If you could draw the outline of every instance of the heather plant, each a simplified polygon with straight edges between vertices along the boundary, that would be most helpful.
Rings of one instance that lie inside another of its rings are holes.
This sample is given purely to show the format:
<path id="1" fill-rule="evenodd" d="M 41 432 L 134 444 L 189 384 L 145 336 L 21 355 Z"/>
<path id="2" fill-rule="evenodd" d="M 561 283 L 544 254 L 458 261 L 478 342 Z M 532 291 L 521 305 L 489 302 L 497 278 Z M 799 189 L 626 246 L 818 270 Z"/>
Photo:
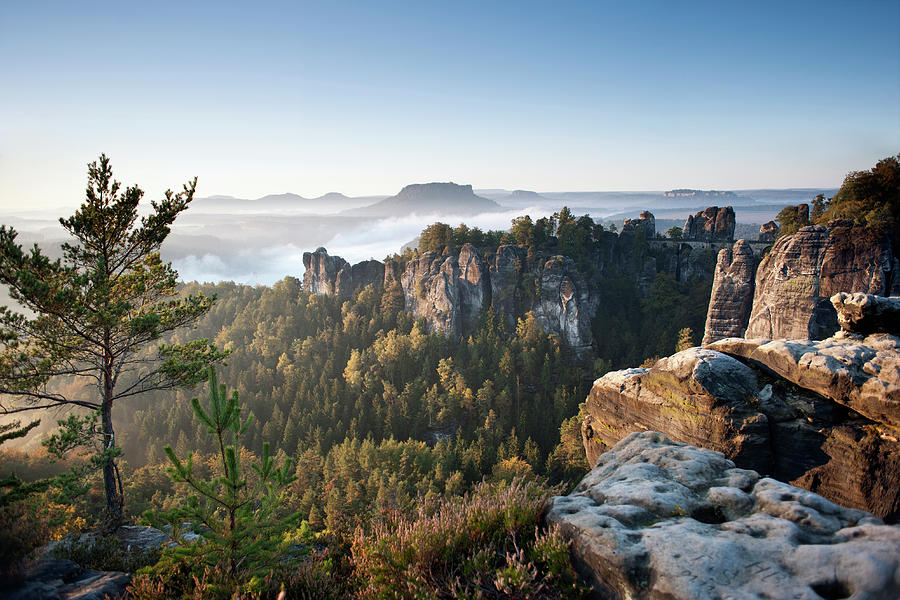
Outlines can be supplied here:
<path id="1" fill-rule="evenodd" d="M 463 497 L 423 501 L 413 515 L 395 515 L 375 523 L 370 533 L 358 528 L 351 547 L 353 567 L 362 598 L 381 599 L 405 598 L 578 598 L 585 594 L 570 563 L 567 544 L 555 528 L 541 527 L 540 518 L 545 500 L 553 491 L 536 482 L 517 478 L 509 485 L 483 482 Z"/>

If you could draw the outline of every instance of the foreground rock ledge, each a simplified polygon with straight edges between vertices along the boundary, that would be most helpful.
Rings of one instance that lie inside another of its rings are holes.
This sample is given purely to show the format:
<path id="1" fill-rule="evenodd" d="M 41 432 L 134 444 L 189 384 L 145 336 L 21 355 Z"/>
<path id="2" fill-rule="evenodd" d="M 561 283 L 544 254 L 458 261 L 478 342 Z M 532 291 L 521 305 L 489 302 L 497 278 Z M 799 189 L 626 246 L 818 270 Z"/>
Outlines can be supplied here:
<path id="1" fill-rule="evenodd" d="M 672 441 L 655 431 L 630 434 L 605 453 L 571 495 L 550 498 L 546 520 L 557 525 L 571 542 L 578 569 L 592 583 L 595 598 L 690 600 L 730 598 L 808 599 L 837 598 L 897 599 L 900 595 L 900 527 L 889 526 L 865 511 L 840 507 L 812 493 L 737 467 L 720 453 Z"/>

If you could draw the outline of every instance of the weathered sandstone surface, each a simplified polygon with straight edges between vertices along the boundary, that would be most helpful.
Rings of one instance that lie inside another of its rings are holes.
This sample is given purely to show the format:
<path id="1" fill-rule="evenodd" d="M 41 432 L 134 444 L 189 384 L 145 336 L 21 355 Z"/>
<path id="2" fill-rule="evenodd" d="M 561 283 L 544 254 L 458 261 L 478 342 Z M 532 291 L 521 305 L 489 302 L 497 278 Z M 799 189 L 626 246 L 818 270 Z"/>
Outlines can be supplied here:
<path id="1" fill-rule="evenodd" d="M 864 337 L 843 333 L 826 340 L 751 340 L 731 337 L 700 348 L 689 349 L 657 362 L 651 369 L 633 369 L 608 373 L 595 382 L 585 404 L 587 416 L 581 428 L 589 462 L 593 464 L 603 452 L 634 431 L 659 430 L 673 439 L 719 451 L 739 465 L 817 492 L 837 503 L 867 510 L 891 522 L 900 517 L 900 338 L 883 333 Z"/>
<path id="2" fill-rule="evenodd" d="M 695 600 L 730 598 L 808 599 L 837 598 L 891 599 L 900 597 L 900 527 L 889 526 L 866 512 L 839 506 L 815 494 L 738 467 L 720 453 L 672 441 L 657 432 L 632 433 L 600 457 L 596 465 L 570 495 L 550 498 L 546 516 L 571 541 L 577 567 L 593 586 L 593 597 L 622 599 Z"/>
<path id="3" fill-rule="evenodd" d="M 900 296 L 900 263 L 894 255 L 889 237 L 842 221 L 834 221 L 828 227 L 816 226 L 803 227 L 798 233 L 778 239 L 762 261 L 753 261 L 736 247 L 730 253 L 720 254 L 708 312 L 704 343 L 732 336 L 745 336 L 749 338 L 800 338 L 823 339 L 838 330 L 837 314 L 830 298 L 839 293 L 859 293 L 883 296 Z M 881 314 L 888 304 L 866 306 L 867 315 Z M 884 325 L 882 331 L 897 332 L 896 319 L 893 325 Z M 851 300 L 845 311 L 856 310 Z M 864 324 L 861 333 L 871 332 Z"/>
<path id="4" fill-rule="evenodd" d="M 884 297 L 856 292 L 852 294 L 842 293 L 835 294 L 830 300 L 835 308 L 839 325 L 846 331 L 863 334 L 882 332 L 900 335 L 900 297 Z"/>
<path id="5" fill-rule="evenodd" d="M 754 279 L 758 262 L 750 245 L 743 240 L 738 240 L 732 248 L 722 249 L 719 253 L 715 271 L 703 342 L 705 344 L 722 338 L 743 336 L 748 324 L 753 301 Z"/>
<path id="6" fill-rule="evenodd" d="M 745 336 L 749 338 L 799 338 L 822 339 L 831 335 L 838 329 L 836 313 L 829 299 L 835 294 L 859 292 L 884 296 L 900 295 L 900 263 L 893 254 L 889 238 L 861 228 L 840 225 L 834 227 L 810 226 L 802 228 L 798 233 L 778 239 L 757 269 L 752 307 Z"/>
<path id="7" fill-rule="evenodd" d="M 732 241 L 736 223 L 734 209 L 730 206 L 721 208 L 712 206 L 704 210 L 688 217 L 683 228 L 683 238 L 687 240 L 710 241 Z"/>

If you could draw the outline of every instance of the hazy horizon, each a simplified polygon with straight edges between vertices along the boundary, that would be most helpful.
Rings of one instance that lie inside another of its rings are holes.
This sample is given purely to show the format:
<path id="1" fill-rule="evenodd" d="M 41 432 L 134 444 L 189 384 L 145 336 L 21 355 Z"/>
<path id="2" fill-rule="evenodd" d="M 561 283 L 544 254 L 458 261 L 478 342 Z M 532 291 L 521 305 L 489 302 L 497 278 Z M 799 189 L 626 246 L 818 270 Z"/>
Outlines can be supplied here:
<path id="1" fill-rule="evenodd" d="M 522 3 L 266 3 L 253 6 L 225 3 L 4 3 L 0 8 L 0 50 L 5 59 L 0 75 L 0 206 L 5 211 L 78 204 L 85 184 L 85 164 L 107 152 L 121 182 L 139 184 L 152 199 L 198 175 L 202 197 L 225 194 L 249 198 L 289 191 L 313 197 L 328 193 L 392 195 L 409 182 L 462 181 L 480 188 L 547 190 L 665 190 L 685 185 L 706 189 L 837 187 L 847 172 L 866 169 L 900 148 L 900 3 L 888 0 L 848 3 L 837 2 L 754 3 L 574 2 L 561 5 Z"/>

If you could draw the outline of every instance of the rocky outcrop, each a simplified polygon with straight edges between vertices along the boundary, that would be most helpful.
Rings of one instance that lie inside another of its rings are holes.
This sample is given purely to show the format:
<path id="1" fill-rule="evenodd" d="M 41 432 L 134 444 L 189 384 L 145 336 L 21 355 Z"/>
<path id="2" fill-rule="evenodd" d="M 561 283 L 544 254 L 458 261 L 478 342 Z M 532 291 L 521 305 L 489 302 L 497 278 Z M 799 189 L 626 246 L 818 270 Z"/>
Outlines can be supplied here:
<path id="1" fill-rule="evenodd" d="M 654 431 L 629 435 L 604 455 L 570 495 L 549 500 L 545 519 L 556 526 L 570 542 L 576 566 L 593 587 L 593 597 L 668 600 L 697 600 L 729 598 L 809 599 L 852 598 L 892 599 L 900 596 L 900 528 L 887 525 L 866 512 L 841 507 L 813 493 L 740 468 L 719 453 L 675 442 Z"/>
<path id="2" fill-rule="evenodd" d="M 842 332 L 833 337 L 822 341 L 788 339 L 773 340 L 730 338 L 708 345 L 708 350 L 715 350 L 760 366 L 793 384 L 846 407 L 872 421 L 900 431 L 900 338 L 887 334 L 874 334 L 862 339 Z"/>
<path id="3" fill-rule="evenodd" d="M 864 228 L 840 226 L 835 227 L 809 226 L 801 228 L 798 233 L 780 238 L 761 262 L 756 273 L 753 304 L 746 333 L 747 338 L 798 338 L 823 339 L 838 330 L 836 311 L 829 300 L 838 292 L 859 292 L 884 296 L 900 295 L 900 264 L 894 256 L 888 236 Z"/>
<path id="4" fill-rule="evenodd" d="M 752 265 L 733 252 L 731 262 L 720 254 L 720 262 L 713 285 L 704 338 L 704 344 L 728 336 L 743 335 L 749 338 L 799 338 L 822 339 L 834 333 L 838 328 L 837 314 L 830 298 L 837 293 L 860 293 L 883 296 L 900 296 L 900 263 L 894 255 L 888 234 L 876 232 L 845 221 L 834 221 L 827 226 L 809 226 L 777 240 L 749 278 L 747 269 Z M 744 299 L 752 294 L 752 302 L 748 305 Z"/>
<path id="5" fill-rule="evenodd" d="M 493 308 L 504 321 L 508 329 L 512 330 L 515 326 L 518 316 L 525 312 L 522 306 L 524 302 L 519 291 L 519 287 L 526 260 L 526 253 L 524 249 L 517 246 L 501 245 L 495 254 L 493 263 L 490 268 L 491 295 Z"/>
<path id="6" fill-rule="evenodd" d="M 17 586 L 0 592 L 0 600 L 103 600 L 123 597 L 132 578 L 131 574 L 113 571 L 108 572 L 85 569 L 71 560 L 42 559 L 25 570 L 23 582 Z"/>
<path id="7" fill-rule="evenodd" d="M 780 229 L 778 225 L 773 221 L 770 221 L 765 223 L 760 227 L 758 240 L 765 242 L 774 242 L 778 237 Z"/>
<path id="8" fill-rule="evenodd" d="M 583 348 L 590 347 L 592 338 L 591 321 L 596 310 L 596 299 L 592 297 L 587 284 L 571 259 L 563 256 L 557 256 L 546 260 L 540 272 L 539 285 L 539 293 L 532 310 L 537 321 L 545 331 L 558 335 L 572 348 Z"/>
<path id="9" fill-rule="evenodd" d="M 894 523 L 900 515 L 900 338 L 882 333 L 865 338 L 843 333 L 827 340 L 752 340 L 731 337 L 700 348 L 689 349 L 657 362 L 651 369 L 633 369 L 608 373 L 595 382 L 585 404 L 587 415 L 581 429 L 588 459 L 593 464 L 603 452 L 634 431 L 658 430 L 676 440 L 719 451 L 742 466 L 811 490 L 841 504 L 867 510 Z"/>
<path id="10" fill-rule="evenodd" d="M 836 311 L 838 322 L 843 330 L 855 333 L 866 334 L 882 332 L 900 335 L 900 297 L 884 297 L 860 293 L 849 294 L 841 292 L 829 298 Z"/>
<path id="11" fill-rule="evenodd" d="M 458 334 L 472 325 L 483 307 L 491 304 L 491 286 L 487 268 L 479 252 L 467 243 L 460 251 L 458 256 L 451 253 L 440 255 L 433 252 L 425 252 L 416 260 L 411 260 L 401 278 L 406 310 L 419 318 L 423 318 L 434 329 Z"/>
<path id="12" fill-rule="evenodd" d="M 714 241 L 733 241 L 735 226 L 735 213 L 731 206 L 720 208 L 716 206 L 711 206 L 701 212 L 688 216 L 683 229 L 683 239 L 688 240 L 713 242 Z"/>
<path id="13" fill-rule="evenodd" d="M 748 324 L 753 301 L 754 278 L 758 261 L 754 255 L 752 248 L 743 240 L 738 240 L 732 248 L 722 249 L 719 253 L 715 271 L 703 340 L 704 344 L 724 338 L 743 336 Z"/>
<path id="14" fill-rule="evenodd" d="M 341 284 L 344 279 L 349 276 L 350 265 L 343 258 L 335 256 L 329 256 L 325 248 L 321 247 L 314 252 L 305 252 L 302 257 L 305 270 L 303 281 L 303 288 L 313 294 L 332 296 L 340 296 Z"/>
<path id="15" fill-rule="evenodd" d="M 656 234 L 655 218 L 653 214 L 648 211 L 643 211 L 637 219 L 625 219 L 623 224 L 622 231 L 623 234 L 632 233 L 639 231 L 643 231 L 645 235 L 646 239 L 653 239 Z"/>
<path id="16" fill-rule="evenodd" d="M 303 280 L 303 288 L 313 294 L 333 296 L 346 300 L 352 298 L 354 292 L 368 285 L 382 286 L 386 277 L 384 264 L 374 260 L 363 261 L 352 266 L 342 258 L 337 256 L 330 256 L 325 248 L 320 247 L 314 252 L 304 252 L 303 257 L 303 262 L 305 269 Z"/>
<path id="17" fill-rule="evenodd" d="M 699 348 L 692 348 L 661 360 L 651 369 L 637 368 L 611 372 L 594 382 L 585 404 L 587 415 L 582 425 L 583 438 L 589 464 L 594 464 L 600 455 L 630 433 L 643 430 L 659 430 L 678 440 L 718 451 L 746 466 L 767 472 L 772 462 L 767 417 L 750 401 L 757 394 L 759 383 L 755 371 L 739 361 L 721 353 Z"/>

